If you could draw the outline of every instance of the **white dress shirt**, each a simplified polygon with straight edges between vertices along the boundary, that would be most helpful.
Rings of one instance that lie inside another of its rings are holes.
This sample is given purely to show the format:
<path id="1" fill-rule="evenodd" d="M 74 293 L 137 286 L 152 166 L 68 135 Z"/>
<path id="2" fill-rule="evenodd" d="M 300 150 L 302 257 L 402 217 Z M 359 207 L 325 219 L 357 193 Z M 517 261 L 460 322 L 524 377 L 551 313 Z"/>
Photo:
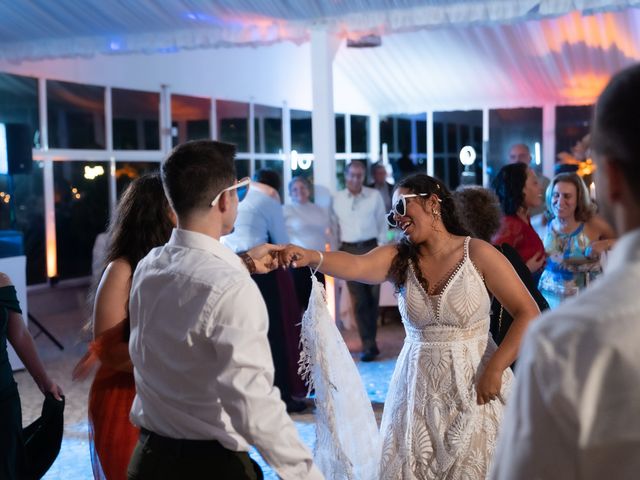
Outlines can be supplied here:
<path id="1" fill-rule="evenodd" d="M 381 195 L 377 190 L 363 186 L 360 194 L 354 195 L 347 189 L 337 192 L 333 198 L 332 210 L 339 228 L 339 237 L 341 242 L 355 243 L 375 239 L 381 244 L 385 244 L 388 229 L 385 217 L 386 213 Z"/>
<path id="2" fill-rule="evenodd" d="M 329 211 L 311 202 L 304 203 L 295 203 L 284 205 L 284 218 L 290 242 L 301 246 L 308 249 L 324 251 L 327 243 L 333 244 L 333 238 L 331 234 L 331 224 Z M 332 249 L 336 246 L 332 244 Z"/>
<path id="3" fill-rule="evenodd" d="M 222 243 L 235 252 L 243 252 L 266 242 L 277 244 L 285 244 L 289 242 L 282 209 L 277 192 L 272 188 L 263 184 L 252 182 L 246 197 L 238 206 L 238 212 L 232 233 L 221 238 Z"/>
<path id="4" fill-rule="evenodd" d="M 640 229 L 622 236 L 610 255 L 606 271 L 591 287 L 534 321 L 526 336 L 516 371 L 516 387 L 509 400 L 493 463 L 492 478 L 496 480 L 543 479 L 619 480 L 640 478 L 640 296 L 637 289 L 640 284 Z"/>
<path id="5" fill-rule="evenodd" d="M 265 305 L 259 291 L 239 257 L 212 237 L 175 228 L 166 246 L 153 249 L 138 265 L 133 276 L 129 307 L 131 324 L 129 348 L 134 370 L 136 393 L 131 412 L 132 423 L 161 435 L 178 439 L 218 440 L 225 448 L 235 451 L 248 451 L 252 443 L 283 479 L 321 479 L 308 450 L 299 439 L 295 426 L 287 414 L 278 390 L 273 385 L 273 363 L 267 338 L 268 318 Z"/>

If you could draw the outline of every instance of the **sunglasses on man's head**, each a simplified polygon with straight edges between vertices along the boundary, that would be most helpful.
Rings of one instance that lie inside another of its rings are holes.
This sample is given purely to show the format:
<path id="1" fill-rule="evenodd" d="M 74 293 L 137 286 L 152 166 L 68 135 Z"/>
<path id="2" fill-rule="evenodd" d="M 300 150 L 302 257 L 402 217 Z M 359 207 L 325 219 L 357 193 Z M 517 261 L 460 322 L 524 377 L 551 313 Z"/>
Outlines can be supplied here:
<path id="1" fill-rule="evenodd" d="M 236 189 L 237 191 L 238 201 L 242 201 L 245 197 L 248 191 L 251 179 L 249 177 L 245 177 L 235 183 L 235 184 L 220 191 L 210 204 L 211 208 L 215 206 L 224 192 L 229 191 Z"/>
<path id="2" fill-rule="evenodd" d="M 397 227 L 397 223 L 394 217 L 396 215 L 401 216 L 405 216 L 407 211 L 407 198 L 424 197 L 429 197 L 432 193 L 421 193 L 417 194 L 400 194 L 398 199 L 389 212 L 386 217 L 388 225 L 394 228 Z M 437 201 L 441 201 L 439 197 Z"/>

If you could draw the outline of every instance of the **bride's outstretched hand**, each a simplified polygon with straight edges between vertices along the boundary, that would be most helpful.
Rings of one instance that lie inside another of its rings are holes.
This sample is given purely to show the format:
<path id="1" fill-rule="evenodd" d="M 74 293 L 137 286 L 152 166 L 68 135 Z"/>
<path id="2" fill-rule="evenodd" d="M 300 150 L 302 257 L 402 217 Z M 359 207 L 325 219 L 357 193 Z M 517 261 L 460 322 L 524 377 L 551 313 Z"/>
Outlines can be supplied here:
<path id="1" fill-rule="evenodd" d="M 317 256 L 318 256 L 317 252 L 313 250 L 308 250 L 293 244 L 289 244 L 284 249 L 279 252 L 279 262 L 283 267 L 296 268 L 303 267 L 312 264 L 318 260 Z"/>

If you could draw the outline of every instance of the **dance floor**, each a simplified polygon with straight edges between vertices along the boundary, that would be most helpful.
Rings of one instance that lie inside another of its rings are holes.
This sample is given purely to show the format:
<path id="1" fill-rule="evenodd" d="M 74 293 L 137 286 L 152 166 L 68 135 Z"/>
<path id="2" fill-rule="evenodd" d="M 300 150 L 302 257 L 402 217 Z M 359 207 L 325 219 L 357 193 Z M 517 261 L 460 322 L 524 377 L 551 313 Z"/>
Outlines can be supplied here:
<path id="1" fill-rule="evenodd" d="M 93 478 L 91 469 L 86 417 L 88 392 L 91 381 L 71 382 L 70 373 L 74 365 L 86 349 L 86 344 L 78 333 L 84 322 L 84 292 L 80 289 L 61 289 L 55 292 L 55 308 L 51 308 L 51 293 L 29 296 L 29 310 L 57 336 L 65 346 L 65 351 L 59 351 L 43 334 L 37 338 L 36 344 L 50 374 L 64 389 L 67 401 L 65 412 L 65 429 L 61 451 L 56 461 L 44 478 L 48 480 L 89 480 Z M 380 360 L 369 363 L 356 362 L 379 420 L 390 379 L 403 338 L 403 330 L 398 322 L 393 321 L 379 328 L 378 342 L 382 353 Z M 39 416 L 42 403 L 42 396 L 26 372 L 22 371 L 14 374 L 20 390 L 23 411 L 23 423 L 27 424 Z M 308 400 L 310 407 L 301 414 L 292 415 L 301 437 L 307 446 L 312 450 L 315 439 L 315 419 L 313 412 L 312 400 Z M 266 480 L 278 479 L 275 474 L 254 449 L 250 454 L 262 466 Z M 356 332 L 345 332 L 345 339 L 356 360 L 359 342 Z M 42 311 L 49 311 L 43 316 Z M 31 329 L 34 334 L 38 329 Z"/>

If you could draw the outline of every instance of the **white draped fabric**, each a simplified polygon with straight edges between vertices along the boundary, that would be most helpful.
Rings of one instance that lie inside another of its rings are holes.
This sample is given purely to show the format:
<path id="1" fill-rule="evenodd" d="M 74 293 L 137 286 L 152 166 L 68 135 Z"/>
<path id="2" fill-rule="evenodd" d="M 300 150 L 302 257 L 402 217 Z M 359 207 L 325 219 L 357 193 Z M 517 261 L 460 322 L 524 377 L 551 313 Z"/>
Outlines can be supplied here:
<path id="1" fill-rule="evenodd" d="M 561 15 L 574 10 L 590 13 L 640 5 L 640 0 L 376 0 L 343 1 L 301 0 L 293 2 L 282 0 L 211 0 L 204 2 L 181 0 L 118 2 L 106 2 L 99 0 L 64 0 L 53 2 L 31 2 L 19 0 L 0 2 L 0 57 L 12 61 L 55 57 L 88 56 L 100 53 L 169 52 L 185 49 L 248 45 L 257 46 L 287 40 L 299 43 L 309 40 L 309 30 L 320 25 L 337 31 L 344 37 L 356 37 L 373 32 L 383 34 L 412 31 L 440 26 L 502 23 Z"/>

